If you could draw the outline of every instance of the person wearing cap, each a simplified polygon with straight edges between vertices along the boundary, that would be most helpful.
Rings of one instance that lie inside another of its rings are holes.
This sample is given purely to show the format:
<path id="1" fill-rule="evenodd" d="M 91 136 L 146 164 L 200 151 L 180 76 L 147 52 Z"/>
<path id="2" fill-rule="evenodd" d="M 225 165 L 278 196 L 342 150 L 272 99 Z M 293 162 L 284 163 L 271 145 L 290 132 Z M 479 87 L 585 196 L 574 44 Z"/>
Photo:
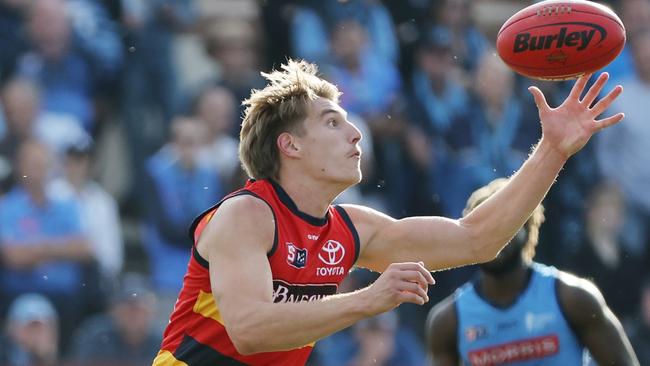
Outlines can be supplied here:
<path id="1" fill-rule="evenodd" d="M 59 360 L 59 334 L 58 315 L 52 303 L 44 296 L 34 293 L 30 293 L 19 296 L 11 303 L 7 317 L 7 324 L 4 337 L 0 341 L 0 365 L 7 366 L 38 366 L 57 365 Z"/>
<path id="2" fill-rule="evenodd" d="M 143 275 L 135 273 L 126 273 L 122 277 L 118 287 L 111 296 L 110 307 L 106 313 L 99 314 L 87 320 L 78 328 L 72 341 L 71 360 L 81 365 L 91 364 L 112 365 L 137 365 L 149 363 L 158 350 L 161 340 L 160 331 L 154 327 L 154 321 L 156 297 L 147 280 Z"/>

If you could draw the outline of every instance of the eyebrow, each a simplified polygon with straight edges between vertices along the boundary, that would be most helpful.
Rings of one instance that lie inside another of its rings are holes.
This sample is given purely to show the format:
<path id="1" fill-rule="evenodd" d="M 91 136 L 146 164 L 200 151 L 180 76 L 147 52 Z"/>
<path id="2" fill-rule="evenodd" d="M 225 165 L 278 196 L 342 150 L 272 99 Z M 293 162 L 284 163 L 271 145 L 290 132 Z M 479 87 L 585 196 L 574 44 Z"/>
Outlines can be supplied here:
<path id="1" fill-rule="evenodd" d="M 341 111 L 336 109 L 330 108 L 323 110 L 320 115 L 321 118 L 330 113 L 333 113 L 343 115 L 346 119 L 347 117 L 347 112 L 341 113 Z"/>

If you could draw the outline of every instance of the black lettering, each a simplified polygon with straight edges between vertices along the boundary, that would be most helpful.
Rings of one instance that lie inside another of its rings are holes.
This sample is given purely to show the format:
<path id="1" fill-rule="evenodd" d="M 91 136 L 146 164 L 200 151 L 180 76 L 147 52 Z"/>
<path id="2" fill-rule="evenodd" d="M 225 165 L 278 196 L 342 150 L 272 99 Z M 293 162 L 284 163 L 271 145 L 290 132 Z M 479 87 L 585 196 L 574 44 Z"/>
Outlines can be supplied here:
<path id="1" fill-rule="evenodd" d="M 558 35 L 548 35 L 550 36 L 546 36 L 545 44 L 544 45 L 544 49 L 550 49 L 552 44 L 552 42 L 558 38 Z"/>
<path id="2" fill-rule="evenodd" d="M 514 52 L 516 53 L 520 52 L 525 51 L 528 49 L 528 41 L 530 38 L 530 34 L 528 33 L 521 33 L 516 35 L 515 39 L 514 48 Z"/>
<path id="3" fill-rule="evenodd" d="M 580 40 L 580 33 L 578 32 L 573 32 L 569 34 L 568 34 L 565 40 L 565 44 L 570 47 L 576 46 L 578 43 L 579 38 Z"/>
<path id="4" fill-rule="evenodd" d="M 595 30 L 590 30 L 589 32 L 585 31 L 580 32 L 581 39 L 583 44 L 576 49 L 580 51 L 585 49 L 589 44 L 595 33 Z"/>
<path id="5" fill-rule="evenodd" d="M 558 36 L 558 41 L 556 47 L 556 48 L 560 48 L 564 46 L 565 39 L 567 27 L 562 27 Z"/>

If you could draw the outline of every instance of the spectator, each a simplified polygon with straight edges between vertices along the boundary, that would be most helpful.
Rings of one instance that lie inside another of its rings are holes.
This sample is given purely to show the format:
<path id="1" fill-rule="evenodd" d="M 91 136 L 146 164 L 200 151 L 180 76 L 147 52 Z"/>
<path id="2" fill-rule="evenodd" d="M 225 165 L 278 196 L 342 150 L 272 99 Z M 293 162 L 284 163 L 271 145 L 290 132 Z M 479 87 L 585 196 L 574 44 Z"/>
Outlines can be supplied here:
<path id="1" fill-rule="evenodd" d="M 27 46 L 26 36 L 23 28 L 24 14 L 29 1 L 25 0 L 0 0 L 0 49 L 3 50 L 0 54 L 0 83 L 7 79 L 13 72 L 17 58 L 23 52 Z"/>
<path id="2" fill-rule="evenodd" d="M 623 234 L 626 217 L 626 207 L 624 199 L 617 185 L 607 182 L 596 185 L 588 196 L 585 210 L 585 228 L 584 237 L 576 253 L 572 255 L 566 252 L 563 266 L 580 276 L 590 278 L 601 290 L 605 299 L 614 313 L 621 318 L 629 317 L 634 312 L 639 301 L 639 292 L 630 290 L 640 288 L 642 278 L 639 274 L 644 272 L 644 263 L 642 259 L 645 253 L 636 253 L 630 250 L 630 245 L 625 245 L 625 238 Z"/>
<path id="3" fill-rule="evenodd" d="M 205 202 L 216 202 L 220 200 L 223 192 L 215 168 L 200 163 L 197 158 L 200 144 L 205 133 L 199 121 L 183 117 L 177 117 L 171 124 L 171 140 L 156 154 L 147 161 L 146 172 L 149 178 L 148 213 L 145 220 L 143 240 L 153 278 L 153 285 L 160 298 L 161 311 L 167 313 L 157 318 L 162 319 L 166 318 L 180 289 L 189 258 L 188 248 L 192 245 L 187 230 L 194 218 L 205 209 Z"/>
<path id="4" fill-rule="evenodd" d="M 443 0 L 441 5 L 436 2 L 432 4 L 435 22 L 430 29 L 431 32 L 442 34 L 449 39 L 452 46 L 452 53 L 457 63 L 467 71 L 471 72 L 475 70 L 478 66 L 483 54 L 489 50 L 489 43 L 481 31 L 473 24 L 472 11 L 474 0 Z"/>
<path id="5" fill-rule="evenodd" d="M 31 50 L 20 57 L 17 68 L 18 75 L 30 78 L 41 85 L 43 92 L 43 106 L 46 111 L 63 115 L 74 120 L 87 131 L 92 132 L 94 128 L 95 116 L 93 101 L 98 81 L 98 73 L 105 79 L 114 74 L 120 61 L 120 57 L 110 53 L 100 53 L 95 50 L 82 48 L 83 44 L 78 42 L 68 12 L 68 3 L 62 0 L 35 0 L 29 8 L 27 16 L 27 26 Z M 94 67 L 101 67 L 97 72 Z"/>
<path id="6" fill-rule="evenodd" d="M 650 196 L 647 192 L 647 184 L 650 180 L 650 172 L 647 168 L 650 164 L 650 156 L 647 152 L 647 146 L 650 139 L 650 126 L 647 122 L 647 116 L 645 107 L 646 101 L 650 99 L 650 43 L 650 28 L 645 28 L 637 33 L 630 36 L 630 44 L 636 67 L 636 76 L 632 76 L 621 82 L 626 88 L 625 94 L 612 105 L 612 112 L 625 111 L 627 121 L 599 136 L 596 141 L 596 155 L 601 169 L 604 176 L 620 185 L 631 210 L 636 214 L 632 217 L 639 221 L 635 228 L 641 231 L 640 238 L 633 242 L 644 243 L 650 232 Z"/>
<path id="7" fill-rule="evenodd" d="M 46 295 L 55 304 L 61 318 L 61 328 L 63 344 L 65 345 L 73 325 L 85 315 L 85 280 L 82 276 L 83 267 L 91 262 L 93 258 L 92 250 L 83 234 L 78 204 L 71 198 L 55 196 L 46 189 L 49 182 L 49 175 L 51 164 L 50 153 L 46 147 L 40 143 L 30 140 L 23 143 L 18 149 L 16 164 L 20 179 L 16 186 L 4 196 L 0 204 L 0 254 L 3 259 L 1 291 L 8 301 L 23 293 L 36 292 Z"/>
<path id="8" fill-rule="evenodd" d="M 181 95 L 178 91 L 177 71 L 173 62 L 173 42 L 177 33 L 189 30 L 196 18 L 192 0 L 120 0 L 122 7 L 122 24 L 126 34 L 126 45 L 128 49 L 125 67 L 122 74 L 121 98 L 124 128 L 129 146 L 134 175 L 130 191 L 137 213 L 144 212 L 142 199 L 146 194 L 147 190 L 144 173 L 145 160 L 158 150 L 168 137 L 170 123 L 178 108 Z"/>
<path id="9" fill-rule="evenodd" d="M 373 0 L 361 0 L 350 2 L 330 2 L 312 1 L 304 2 L 298 6 L 294 7 L 290 31 L 293 54 L 298 57 L 314 62 L 321 62 L 326 60 L 331 51 L 331 38 L 333 33 L 341 20 L 352 20 L 362 26 L 368 34 L 368 47 L 371 53 L 388 62 L 394 63 L 398 61 L 399 44 L 398 44 L 391 15 L 381 1 Z"/>
<path id="10" fill-rule="evenodd" d="M 217 86 L 210 86 L 201 91 L 195 104 L 195 115 L 205 124 L 207 131 L 205 145 L 201 152 L 201 158 L 214 167 L 219 174 L 223 186 L 229 191 L 241 185 L 244 180 L 243 173 L 240 167 L 238 153 L 238 141 L 230 133 L 234 128 L 237 118 L 237 104 L 231 91 L 225 87 Z"/>
<path id="11" fill-rule="evenodd" d="M 156 297 L 143 276 L 135 273 L 127 273 L 123 277 L 119 287 L 113 295 L 108 313 L 98 315 L 85 321 L 78 329 L 73 340 L 72 359 L 79 364 L 122 365 L 145 365 L 150 363 L 158 350 L 161 340 L 160 332 L 153 327 Z"/>
<path id="12" fill-rule="evenodd" d="M 205 34 L 205 45 L 208 56 L 216 63 L 220 71 L 220 77 L 217 84 L 230 90 L 238 103 L 249 97 L 251 89 L 262 89 L 265 84 L 260 74 L 261 52 L 262 47 L 260 37 L 254 25 L 248 22 L 234 19 L 224 19 L 216 21 L 210 25 Z M 238 136 L 240 127 L 237 123 L 230 132 L 234 136 Z M 244 115 L 243 105 L 240 105 L 237 114 L 237 119 Z"/>
<path id="13" fill-rule="evenodd" d="M 67 148 L 63 160 L 63 176 L 55 180 L 50 188 L 60 196 L 72 196 L 79 202 L 82 221 L 82 227 L 92 249 L 94 257 L 99 265 L 102 277 L 111 283 L 116 279 L 122 268 L 124 247 L 117 204 L 114 198 L 99 185 L 92 177 L 93 159 L 93 140 L 87 136 L 85 138 Z"/>
<path id="14" fill-rule="evenodd" d="M 641 296 L 638 311 L 638 316 L 632 319 L 628 328 L 630 335 L 630 339 L 641 365 L 650 365 L 650 278 L 647 277 L 644 282 L 640 290 Z"/>
<path id="15" fill-rule="evenodd" d="M 41 295 L 32 293 L 22 295 L 14 300 L 9 309 L 5 337 L 0 345 L 0 364 L 7 366 L 59 366 L 59 320 L 56 310 L 47 298 Z"/>
<path id="16" fill-rule="evenodd" d="M 435 166 L 434 176 L 439 178 L 433 182 L 435 190 L 441 194 L 443 212 L 453 217 L 459 217 L 464 206 L 465 199 L 473 190 L 499 176 L 510 176 L 527 156 L 538 135 L 538 126 L 523 124 L 524 111 L 520 101 L 514 91 L 514 76 L 512 71 L 492 53 L 486 52 L 481 58 L 474 75 L 473 88 L 467 111 L 453 125 L 446 138 L 453 155 L 447 160 L 447 164 Z"/>
<path id="17" fill-rule="evenodd" d="M 618 1 L 617 12 L 620 16 L 625 28 L 627 34 L 631 36 L 646 27 L 650 24 L 650 0 L 622 0 Z M 636 68 L 634 59 L 632 53 L 630 42 L 627 42 L 621 52 L 610 64 L 605 67 L 605 71 L 608 71 L 616 80 L 622 80 L 630 77 L 634 77 Z"/>

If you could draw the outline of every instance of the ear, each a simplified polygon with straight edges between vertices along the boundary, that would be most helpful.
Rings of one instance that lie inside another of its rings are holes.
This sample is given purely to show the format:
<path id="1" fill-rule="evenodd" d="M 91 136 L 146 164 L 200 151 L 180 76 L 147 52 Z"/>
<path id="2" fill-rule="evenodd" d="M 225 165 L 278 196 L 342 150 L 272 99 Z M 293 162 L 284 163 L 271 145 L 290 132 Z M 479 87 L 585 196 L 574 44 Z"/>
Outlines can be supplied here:
<path id="1" fill-rule="evenodd" d="M 296 138 L 291 133 L 287 132 L 282 132 L 278 137 L 276 142 L 280 153 L 288 157 L 293 158 L 298 158 L 300 155 L 300 145 Z"/>

